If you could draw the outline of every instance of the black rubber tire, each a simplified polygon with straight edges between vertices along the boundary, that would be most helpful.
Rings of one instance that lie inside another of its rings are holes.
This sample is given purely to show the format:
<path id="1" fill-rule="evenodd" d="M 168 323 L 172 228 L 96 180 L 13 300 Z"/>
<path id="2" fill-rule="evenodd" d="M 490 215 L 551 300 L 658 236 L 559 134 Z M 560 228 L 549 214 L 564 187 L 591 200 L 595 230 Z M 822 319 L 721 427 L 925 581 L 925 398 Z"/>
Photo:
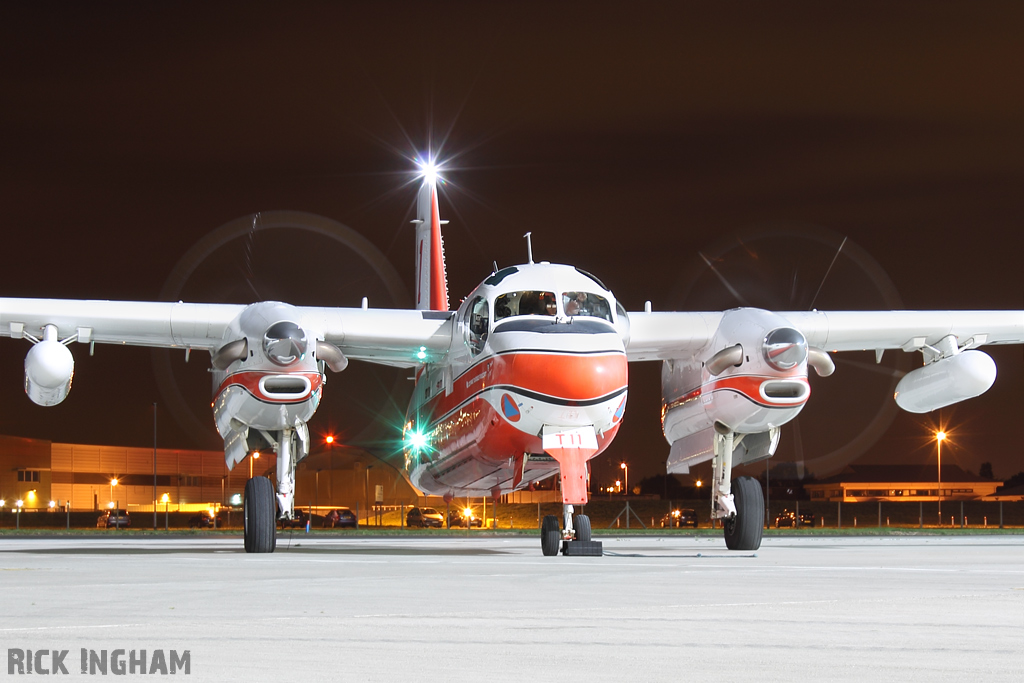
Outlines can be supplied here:
<path id="1" fill-rule="evenodd" d="M 578 541 L 586 541 L 588 542 L 592 540 L 591 525 L 589 517 L 585 515 L 577 515 L 573 517 L 574 533 L 574 539 Z"/>
<path id="2" fill-rule="evenodd" d="M 556 556 L 558 553 L 561 539 L 561 535 L 558 517 L 553 515 L 546 515 L 542 521 L 541 534 L 541 541 L 542 551 L 544 556 Z"/>
<path id="3" fill-rule="evenodd" d="M 276 501 L 272 484 L 266 477 L 254 477 L 245 484 L 243 508 L 244 534 L 244 546 L 247 553 L 272 553 L 276 548 Z"/>
<path id="4" fill-rule="evenodd" d="M 764 521 L 764 499 L 760 483 L 754 478 L 745 476 L 734 479 L 732 483 L 732 490 L 737 511 L 735 518 L 724 520 L 724 535 L 728 549 L 746 551 L 757 550 L 761 543 Z"/>

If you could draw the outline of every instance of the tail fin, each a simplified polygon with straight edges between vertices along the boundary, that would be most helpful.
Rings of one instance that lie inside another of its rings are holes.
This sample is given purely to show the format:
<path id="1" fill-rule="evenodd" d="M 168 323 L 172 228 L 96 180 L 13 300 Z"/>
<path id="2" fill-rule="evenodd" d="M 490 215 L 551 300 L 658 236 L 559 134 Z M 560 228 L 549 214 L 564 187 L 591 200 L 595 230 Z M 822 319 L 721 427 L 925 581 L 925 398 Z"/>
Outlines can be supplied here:
<path id="1" fill-rule="evenodd" d="M 416 266 L 416 285 L 415 306 L 417 310 L 449 310 L 449 306 L 443 244 L 440 228 L 442 222 L 439 217 L 436 176 L 427 173 L 420 188 L 417 201 L 416 242 L 415 262 Z"/>

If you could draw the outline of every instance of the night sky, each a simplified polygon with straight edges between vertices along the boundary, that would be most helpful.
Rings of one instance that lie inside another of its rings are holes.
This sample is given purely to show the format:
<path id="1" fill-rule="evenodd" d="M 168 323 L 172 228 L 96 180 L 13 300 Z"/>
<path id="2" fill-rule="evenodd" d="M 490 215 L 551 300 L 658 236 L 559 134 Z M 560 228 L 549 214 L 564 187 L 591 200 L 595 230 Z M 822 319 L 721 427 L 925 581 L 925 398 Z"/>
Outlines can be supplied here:
<path id="1" fill-rule="evenodd" d="M 524 231 L 532 231 L 535 258 L 578 265 L 602 278 L 629 310 L 720 309 L 741 304 L 712 277 L 700 253 L 718 265 L 748 304 L 784 309 L 833 308 L 990 309 L 1024 308 L 1020 228 L 1024 213 L 1024 7 L 1017 3 L 740 3 L 709 7 L 688 3 L 419 3 L 252 4 L 248 3 L 5 3 L 0 9 L 0 212 L 3 234 L 0 291 L 2 296 L 247 302 L 275 298 L 315 305 L 405 305 L 346 243 L 296 228 L 263 228 L 203 250 L 201 240 L 223 225 L 249 225 L 255 212 L 301 211 L 338 221 L 369 239 L 412 289 L 412 156 L 439 149 L 450 169 L 441 204 L 453 306 L 493 268 L 525 261 Z M 778 461 L 803 461 L 814 475 L 828 475 L 850 462 L 935 462 L 927 431 L 941 420 L 952 432 L 943 459 L 974 470 L 987 459 L 1000 479 L 1024 469 L 1018 427 L 1024 416 L 1024 354 L 1017 346 L 990 349 L 1001 373 L 988 395 L 929 416 L 893 415 L 890 373 L 912 368 L 920 356 L 889 352 L 878 369 L 871 354 L 847 354 L 831 379 L 812 378 L 812 403 L 784 433 Z M 70 398 L 57 408 L 37 408 L 21 391 L 26 341 L 0 341 L 1 433 L 80 443 L 152 445 L 152 404 L 158 402 L 160 447 L 215 448 L 205 353 L 189 361 L 140 349 L 74 346 L 76 374 Z M 388 434 L 377 422 L 397 421 L 409 384 L 401 373 L 354 367 L 330 380 L 312 431 L 380 445 Z M 622 458 L 631 463 L 631 481 L 662 472 L 667 449 L 658 421 L 658 364 L 632 365 L 630 402 L 620 436 L 596 467 L 596 485 L 604 485 Z M 158 386 L 155 367 L 170 366 L 176 387 Z M 195 412 L 184 415 L 169 392 L 185 398 Z M 843 237 L 847 244 L 825 277 Z"/>

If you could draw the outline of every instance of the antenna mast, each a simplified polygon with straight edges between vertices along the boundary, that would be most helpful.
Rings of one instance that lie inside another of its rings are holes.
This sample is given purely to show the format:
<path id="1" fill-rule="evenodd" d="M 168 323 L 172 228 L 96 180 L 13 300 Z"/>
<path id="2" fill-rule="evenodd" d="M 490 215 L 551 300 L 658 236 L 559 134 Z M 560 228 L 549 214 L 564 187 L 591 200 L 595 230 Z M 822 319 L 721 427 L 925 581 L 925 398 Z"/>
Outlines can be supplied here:
<path id="1" fill-rule="evenodd" d="M 532 240 L 531 238 L 532 232 L 527 232 L 524 236 L 527 241 L 528 259 L 528 263 L 532 265 L 534 263 L 532 249 Z"/>

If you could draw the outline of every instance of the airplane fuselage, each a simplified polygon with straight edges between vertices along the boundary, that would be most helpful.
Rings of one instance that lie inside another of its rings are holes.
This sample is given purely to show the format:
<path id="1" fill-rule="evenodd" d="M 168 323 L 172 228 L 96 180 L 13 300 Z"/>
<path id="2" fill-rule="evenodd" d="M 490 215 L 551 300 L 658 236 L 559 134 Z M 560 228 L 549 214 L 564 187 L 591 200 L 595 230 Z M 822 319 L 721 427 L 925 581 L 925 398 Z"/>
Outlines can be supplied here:
<path id="1" fill-rule="evenodd" d="M 477 495 L 509 492 L 556 473 L 560 468 L 544 435 L 593 434 L 593 458 L 611 443 L 621 422 L 627 395 L 627 362 L 612 295 L 594 279 L 568 266 L 533 264 L 497 272 L 470 294 L 456 313 L 452 348 L 446 361 L 427 365 L 419 372 L 406 423 L 406 468 L 414 485 L 431 494 L 459 493 Z M 573 304 L 578 297 L 592 303 L 584 310 Z"/>

